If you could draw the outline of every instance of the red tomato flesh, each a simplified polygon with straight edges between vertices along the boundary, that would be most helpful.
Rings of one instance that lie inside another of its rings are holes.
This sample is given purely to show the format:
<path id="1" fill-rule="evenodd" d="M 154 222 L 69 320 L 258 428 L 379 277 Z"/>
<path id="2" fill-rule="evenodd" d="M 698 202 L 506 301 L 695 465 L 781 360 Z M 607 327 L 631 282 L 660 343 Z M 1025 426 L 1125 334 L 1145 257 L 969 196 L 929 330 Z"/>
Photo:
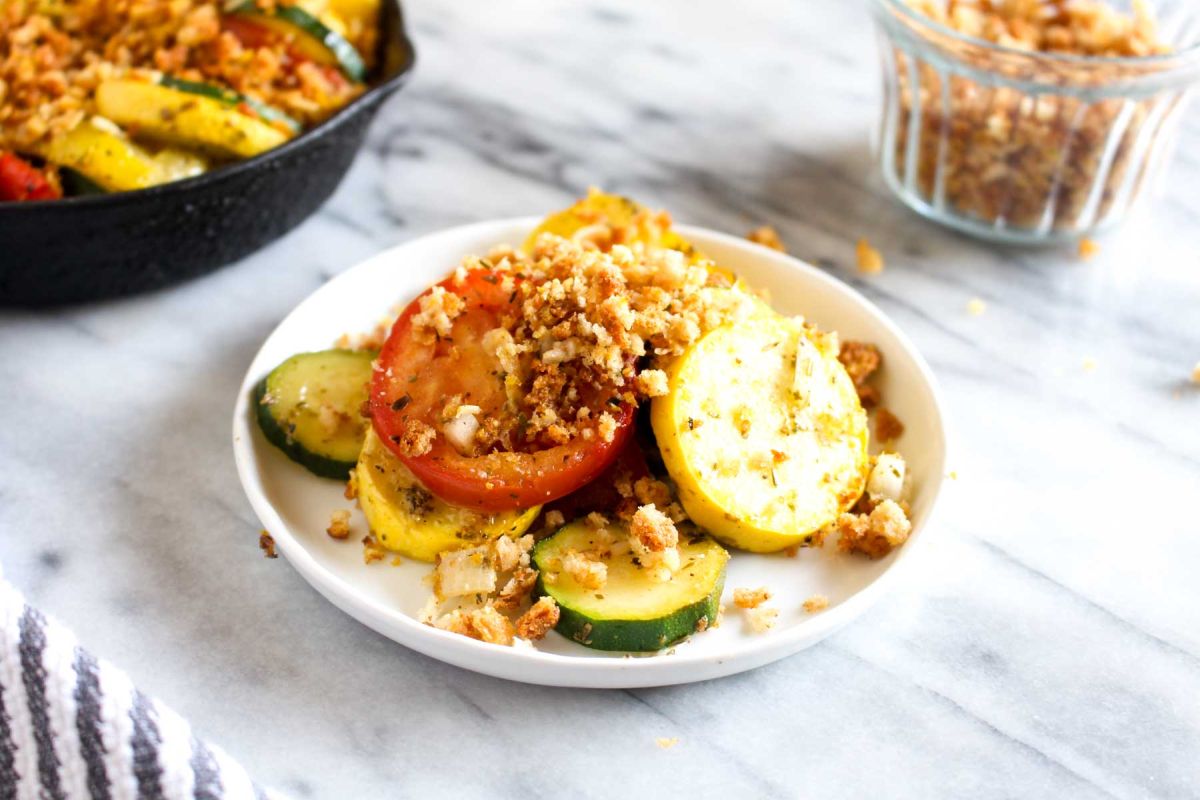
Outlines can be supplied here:
<path id="1" fill-rule="evenodd" d="M 61 193 L 48 179 L 42 171 L 12 153 L 0 152 L 0 201 L 24 201 L 57 199 L 61 197 Z"/>
<path id="2" fill-rule="evenodd" d="M 454 276 L 437 285 L 465 300 L 465 308 L 454 320 L 450 335 L 431 343 L 414 331 L 412 319 L 419 310 L 419 300 L 413 300 L 397 320 L 381 352 L 371 388 L 371 413 L 377 434 L 431 492 L 450 503 L 486 511 L 528 508 L 561 498 L 596 478 L 617 458 L 632 430 L 633 407 L 607 404 L 613 391 L 594 392 L 589 405 L 596 416 L 606 410 L 618 421 L 614 439 L 605 443 L 598 435 L 589 440 L 576 436 L 564 445 L 541 447 L 530 443 L 513 452 L 494 451 L 476 455 L 461 455 L 441 432 L 441 410 L 451 397 L 461 394 L 463 403 L 481 407 L 480 419 L 503 412 L 507 400 L 495 358 L 481 346 L 484 333 L 499 326 L 512 301 L 489 270 L 474 270 L 460 283 Z M 423 423 L 439 431 L 430 451 L 417 457 L 405 454 L 399 444 L 411 420 Z"/>

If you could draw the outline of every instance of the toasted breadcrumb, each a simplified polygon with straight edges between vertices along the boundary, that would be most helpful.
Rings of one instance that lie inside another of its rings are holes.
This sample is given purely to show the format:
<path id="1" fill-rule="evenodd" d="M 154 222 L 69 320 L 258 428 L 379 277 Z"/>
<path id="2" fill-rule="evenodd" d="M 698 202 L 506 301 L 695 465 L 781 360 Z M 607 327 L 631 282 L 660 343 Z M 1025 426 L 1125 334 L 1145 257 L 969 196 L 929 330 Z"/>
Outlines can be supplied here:
<path id="1" fill-rule="evenodd" d="M 881 558 L 906 541 L 911 531 L 911 524 L 903 508 L 893 500 L 882 500 L 867 514 L 842 513 L 834 524 L 840 535 L 837 548 L 842 552 L 860 553 L 874 559 Z"/>
<path id="2" fill-rule="evenodd" d="M 873 344 L 856 341 L 840 342 L 838 357 L 854 384 L 863 406 L 868 408 L 879 403 L 880 397 L 877 389 L 867 383 L 880 367 L 882 358 L 878 348 Z"/>
<path id="3" fill-rule="evenodd" d="M 659 737 L 655 739 L 655 744 L 661 749 L 670 749 L 679 743 L 679 737 Z"/>
<path id="4" fill-rule="evenodd" d="M 607 584 L 607 564 L 596 560 L 586 553 L 570 550 L 562 558 L 562 570 L 584 588 L 595 590 L 601 589 Z"/>
<path id="5" fill-rule="evenodd" d="M 419 310 L 410 320 L 415 331 L 431 331 L 435 338 L 449 338 L 453 329 L 453 320 L 465 309 L 465 302 L 459 295 L 448 291 L 442 285 L 436 285 L 418 299 Z"/>
<path id="6" fill-rule="evenodd" d="M 906 429 L 903 422 L 887 408 L 881 407 L 876 410 L 875 423 L 875 434 L 877 439 L 882 442 L 891 442 L 901 437 Z"/>
<path id="7" fill-rule="evenodd" d="M 514 626 L 510 620 L 490 605 L 475 609 L 457 609 L 434 620 L 432 625 L 440 629 L 466 636 L 484 642 L 509 646 L 513 644 Z"/>
<path id="8" fill-rule="evenodd" d="M 540 640 L 557 624 L 560 616 L 560 611 L 554 599 L 548 596 L 543 596 L 524 614 L 517 620 L 516 625 L 517 634 L 526 640 Z"/>
<path id="9" fill-rule="evenodd" d="M 665 482 L 649 476 L 645 476 L 635 480 L 632 487 L 633 495 L 639 504 L 667 507 L 672 503 L 672 494 L 670 488 Z"/>
<path id="10" fill-rule="evenodd" d="M 668 378 L 664 371 L 657 369 L 648 369 L 642 371 L 637 377 L 637 386 L 640 392 L 646 397 L 652 398 L 667 395 L 669 388 Z"/>
<path id="11" fill-rule="evenodd" d="M 343 509 L 332 512 L 329 525 L 326 530 L 327 534 L 332 538 L 341 540 L 347 538 L 350 533 L 350 522 L 351 512 Z"/>
<path id="12" fill-rule="evenodd" d="M 544 518 L 544 529 L 551 532 L 561 527 L 565 522 L 565 518 L 562 512 L 558 510 L 550 510 L 545 513 Z"/>
<path id="13" fill-rule="evenodd" d="M 757 633 L 764 633 L 775 626 L 779 611 L 777 608 L 765 606 L 760 606 L 753 608 L 745 609 L 744 614 L 752 632 Z"/>
<path id="14" fill-rule="evenodd" d="M 1098 244 L 1093 240 L 1086 238 L 1082 238 L 1078 244 L 1078 254 L 1079 258 L 1086 261 L 1091 259 L 1098 254 L 1100 249 Z"/>
<path id="15" fill-rule="evenodd" d="M 743 609 L 753 609 L 758 607 L 771 598 L 771 592 L 765 587 L 760 587 L 756 589 L 742 588 L 736 588 L 733 593 L 733 601 L 736 606 Z"/>
<path id="16" fill-rule="evenodd" d="M 631 549 L 643 567 L 649 570 L 652 577 L 660 581 L 670 580 L 673 573 L 680 568 L 680 556 L 678 548 L 678 531 L 672 519 L 651 504 L 639 507 L 630 519 L 629 528 L 629 542 Z"/>
<path id="17" fill-rule="evenodd" d="M 495 598 L 494 604 L 498 610 L 511 613 L 517 611 L 530 595 L 535 587 L 538 575 L 537 571 L 525 565 L 517 567 Z"/>
<path id="18" fill-rule="evenodd" d="M 409 418 L 404 421 L 404 429 L 397 442 L 403 454 L 410 457 L 417 457 L 427 454 L 432 448 L 432 443 L 436 439 L 437 431 L 431 426 L 419 420 Z"/>
<path id="19" fill-rule="evenodd" d="M 389 553 L 371 534 L 362 539 L 363 549 L 363 555 L 364 563 L 368 565 L 385 559 Z"/>
<path id="20" fill-rule="evenodd" d="M 857 266 L 859 271 L 866 274 L 879 274 L 884 268 L 885 264 L 881 253 L 870 244 L 866 238 L 860 238 L 856 245 L 856 252 Z"/>
<path id="21" fill-rule="evenodd" d="M 358 496 L 358 486 L 357 471 L 351 471 L 343 493 L 344 498 L 348 500 L 355 500 Z"/>
<path id="22" fill-rule="evenodd" d="M 967 310 L 970 315 L 975 316 L 981 316 L 986 312 L 987 306 L 983 300 L 979 298 L 973 298 L 967 302 Z"/>
<path id="23" fill-rule="evenodd" d="M 828 608 L 829 602 L 827 597 L 819 594 L 815 594 L 806 599 L 803 603 L 803 609 L 808 613 L 817 613 Z"/>
<path id="24" fill-rule="evenodd" d="M 274 539 L 266 530 L 261 530 L 259 538 L 259 546 L 266 558 L 277 558 L 278 554 L 276 550 Z"/>
<path id="25" fill-rule="evenodd" d="M 762 226 L 751 231 L 746 238 L 750 241 L 780 252 L 787 252 L 777 231 L 771 226 Z"/>

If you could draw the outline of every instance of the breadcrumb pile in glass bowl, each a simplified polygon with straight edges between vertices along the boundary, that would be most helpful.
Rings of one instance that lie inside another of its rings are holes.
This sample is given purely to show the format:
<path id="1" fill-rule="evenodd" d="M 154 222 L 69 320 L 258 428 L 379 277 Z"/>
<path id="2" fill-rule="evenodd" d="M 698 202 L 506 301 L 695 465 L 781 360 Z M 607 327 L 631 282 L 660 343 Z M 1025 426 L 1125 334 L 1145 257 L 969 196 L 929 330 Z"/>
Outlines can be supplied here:
<path id="1" fill-rule="evenodd" d="M 870 0 L 880 37 L 885 99 L 878 134 L 878 157 L 885 181 L 901 200 L 924 216 L 974 235 L 1007 242 L 1040 243 L 1083 238 L 1122 221 L 1169 158 L 1178 119 L 1200 75 L 1200 4 L 1190 0 L 1162 0 L 1153 8 L 1143 0 Z"/>

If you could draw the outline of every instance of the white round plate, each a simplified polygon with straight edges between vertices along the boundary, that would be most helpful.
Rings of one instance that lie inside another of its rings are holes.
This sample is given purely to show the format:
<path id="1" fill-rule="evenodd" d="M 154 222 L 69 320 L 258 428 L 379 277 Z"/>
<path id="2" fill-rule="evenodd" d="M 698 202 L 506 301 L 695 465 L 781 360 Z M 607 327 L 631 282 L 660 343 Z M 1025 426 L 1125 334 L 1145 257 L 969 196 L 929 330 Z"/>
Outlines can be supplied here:
<path id="1" fill-rule="evenodd" d="M 389 560 L 364 565 L 360 541 L 367 531 L 362 515 L 354 508 L 352 537 L 338 542 L 325 533 L 332 511 L 354 507 L 342 497 L 342 483 L 315 477 L 270 445 L 258 431 L 251 405 L 252 387 L 275 366 L 295 353 L 329 348 L 342 333 L 368 332 L 395 304 L 408 301 L 452 270 L 468 254 L 481 254 L 499 243 L 520 243 L 538 221 L 532 218 L 480 223 L 426 236 L 377 255 L 336 277 L 303 301 L 270 335 L 250 366 L 238 396 L 233 422 L 233 443 L 239 475 L 249 501 L 281 552 L 308 582 L 342 610 L 394 641 L 442 661 L 489 675 L 536 684 L 598 688 L 641 687 L 706 680 L 755 668 L 810 646 L 863 613 L 917 552 L 945 474 L 945 439 L 937 390 L 929 368 L 908 339 L 873 305 L 844 284 L 805 263 L 738 238 L 684 225 L 679 230 L 714 260 L 742 275 L 751 287 L 768 289 L 775 309 L 790 315 L 800 315 L 843 338 L 874 342 L 883 353 L 885 366 L 878 379 L 888 405 L 908 428 L 898 444 L 913 476 L 913 534 L 907 545 L 878 561 L 840 555 L 830 548 L 803 550 L 794 558 L 733 552 L 725 585 L 728 610 L 721 625 L 659 654 L 630 656 L 590 650 L 553 632 L 535 646 L 506 647 L 486 644 L 420 624 L 415 617 L 429 595 L 429 564 L 408 560 L 394 567 Z M 751 633 L 728 599 L 734 588 L 768 586 L 780 611 L 776 626 L 764 634 Z M 816 593 L 829 597 L 829 609 L 815 615 L 802 611 L 802 601 Z"/>

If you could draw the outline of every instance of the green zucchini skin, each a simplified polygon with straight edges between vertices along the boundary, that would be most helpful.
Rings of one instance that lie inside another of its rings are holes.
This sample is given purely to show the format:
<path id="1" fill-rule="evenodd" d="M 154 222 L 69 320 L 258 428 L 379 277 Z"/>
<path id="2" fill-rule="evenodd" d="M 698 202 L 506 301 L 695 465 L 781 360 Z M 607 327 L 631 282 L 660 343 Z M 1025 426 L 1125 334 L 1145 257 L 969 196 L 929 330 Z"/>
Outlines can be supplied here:
<path id="1" fill-rule="evenodd" d="M 108 193 L 104 188 L 81 172 L 70 167 L 60 166 L 59 171 L 61 184 L 65 195 L 70 197 L 99 195 Z"/>
<path id="2" fill-rule="evenodd" d="M 299 133 L 302 128 L 300 123 L 282 111 L 265 103 L 232 90 L 210 84 L 182 79 L 163 74 L 158 83 L 168 88 L 217 100 L 232 107 L 244 104 L 266 123 L 282 123 L 293 133 Z"/>
<path id="3" fill-rule="evenodd" d="M 340 358 L 354 358 L 361 362 L 361 401 L 365 401 L 367 396 L 366 385 L 371 375 L 371 364 L 375 356 L 374 352 L 339 351 L 335 350 L 300 354 L 287 359 L 256 385 L 253 399 L 257 421 L 265 437 L 291 459 L 320 477 L 342 480 L 346 480 L 356 465 L 359 451 L 365 434 L 365 424 L 357 436 L 357 448 L 351 447 L 346 438 L 341 436 L 332 446 L 297 431 L 298 427 L 293 416 L 297 407 L 292 398 L 278 396 L 278 389 L 281 377 L 289 371 L 305 369 L 321 359 Z M 357 419 L 361 402 L 350 402 L 338 410 Z M 350 394 L 356 394 L 354 387 L 337 387 L 350 389 Z M 274 396 L 274 403 L 269 400 L 268 395 Z"/>
<path id="4" fill-rule="evenodd" d="M 690 545 L 702 543 L 713 557 L 722 559 L 718 570 L 702 574 L 694 600 L 667 608 L 659 615 L 648 617 L 623 616 L 618 613 L 609 614 L 580 608 L 572 596 L 572 590 L 558 585 L 550 585 L 544 580 L 552 555 L 554 538 L 584 523 L 572 523 L 537 544 L 532 552 L 532 560 L 539 573 L 535 589 L 535 597 L 550 596 L 558 603 L 560 615 L 556 630 L 562 635 L 590 648 L 607 651 L 650 652 L 660 650 L 684 639 L 716 621 L 724 585 L 728 553 L 706 536 L 691 537 Z M 648 576 L 644 578 L 644 590 L 649 597 L 660 585 Z M 676 573 L 675 581 L 689 581 L 686 567 Z M 681 544 L 689 539 L 681 535 Z"/>
<path id="5" fill-rule="evenodd" d="M 352 81 L 359 83 L 365 82 L 367 70 L 365 62 L 356 48 L 343 36 L 326 25 L 319 19 L 301 7 L 278 5 L 272 13 L 267 15 L 250 0 L 234 5 L 230 12 L 249 16 L 266 17 L 285 22 L 322 45 L 329 53 L 339 69 Z"/>

